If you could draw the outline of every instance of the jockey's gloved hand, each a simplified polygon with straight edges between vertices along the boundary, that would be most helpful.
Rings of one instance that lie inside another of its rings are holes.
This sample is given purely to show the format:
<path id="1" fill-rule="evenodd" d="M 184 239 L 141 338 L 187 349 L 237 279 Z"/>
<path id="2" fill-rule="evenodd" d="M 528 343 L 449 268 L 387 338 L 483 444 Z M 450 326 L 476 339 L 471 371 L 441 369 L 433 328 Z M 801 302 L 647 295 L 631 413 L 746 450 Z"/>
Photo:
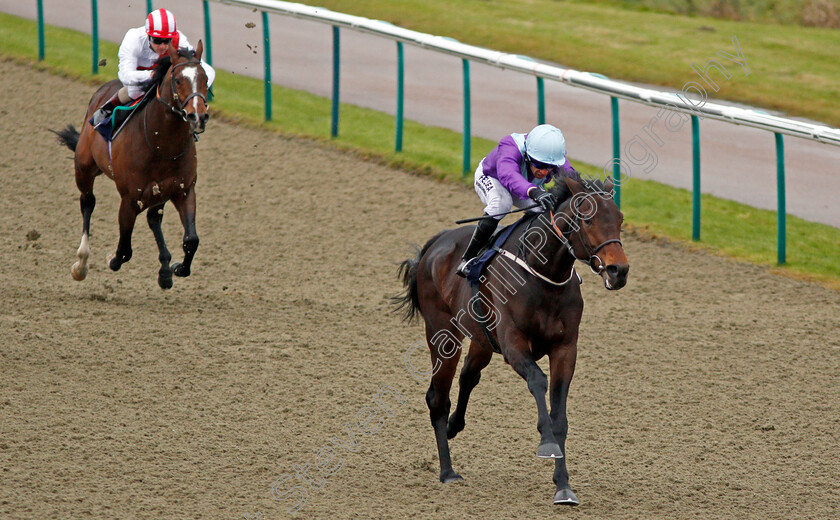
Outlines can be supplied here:
<path id="1" fill-rule="evenodd" d="M 148 77 L 137 85 L 138 88 L 144 92 L 149 90 L 153 86 L 154 82 L 153 77 L 154 79 L 154 71 L 148 71 Z"/>
<path id="2" fill-rule="evenodd" d="M 556 205 L 556 199 L 553 194 L 543 191 L 537 188 L 533 188 L 528 192 L 529 197 L 539 204 L 545 212 L 553 211 Z"/>

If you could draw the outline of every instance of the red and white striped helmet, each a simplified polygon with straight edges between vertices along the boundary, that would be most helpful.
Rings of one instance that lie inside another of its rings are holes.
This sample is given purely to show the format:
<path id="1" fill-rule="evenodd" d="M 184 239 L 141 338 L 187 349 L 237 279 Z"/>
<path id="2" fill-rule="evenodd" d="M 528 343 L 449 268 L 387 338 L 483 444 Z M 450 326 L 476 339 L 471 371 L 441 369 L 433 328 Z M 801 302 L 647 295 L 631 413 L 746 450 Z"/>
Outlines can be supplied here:
<path id="1" fill-rule="evenodd" d="M 174 15 L 169 11 L 165 9 L 159 9 L 150 13 L 147 18 L 145 24 L 146 33 L 151 37 L 164 38 L 175 38 L 177 35 L 176 21 Z"/>

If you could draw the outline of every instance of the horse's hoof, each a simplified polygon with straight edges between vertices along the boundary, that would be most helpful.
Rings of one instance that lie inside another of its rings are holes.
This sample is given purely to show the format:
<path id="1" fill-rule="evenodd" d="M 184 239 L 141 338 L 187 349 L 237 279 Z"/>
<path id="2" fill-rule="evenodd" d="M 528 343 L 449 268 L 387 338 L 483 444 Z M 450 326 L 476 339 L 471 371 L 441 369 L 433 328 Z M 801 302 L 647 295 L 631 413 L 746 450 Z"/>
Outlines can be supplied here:
<path id="1" fill-rule="evenodd" d="M 175 262 L 177 263 L 172 264 L 171 268 L 174 274 L 179 277 L 188 277 L 190 274 L 190 268 L 186 267 L 181 263 Z"/>
<path id="2" fill-rule="evenodd" d="M 580 504 L 580 503 L 574 492 L 569 487 L 564 489 L 557 490 L 554 496 L 553 503 L 555 505 L 565 505 L 576 506 Z"/>
<path id="3" fill-rule="evenodd" d="M 73 264 L 71 271 L 71 275 L 73 279 L 77 281 L 81 281 L 85 279 L 87 274 L 87 267 L 81 268 L 79 262 Z"/>
<path id="4" fill-rule="evenodd" d="M 161 289 L 166 290 L 172 288 L 173 284 L 173 280 L 172 276 L 164 277 L 159 275 L 158 279 L 158 283 Z"/>
<path id="5" fill-rule="evenodd" d="M 457 482 L 464 481 L 463 477 L 452 470 L 447 471 L 449 472 L 441 472 L 440 478 L 441 482 L 447 484 Z"/>
<path id="6" fill-rule="evenodd" d="M 563 458 L 562 450 L 559 445 L 555 442 L 550 442 L 539 445 L 537 452 L 537 457 L 542 458 L 549 458 L 556 459 Z"/>
<path id="7" fill-rule="evenodd" d="M 121 267 L 121 263 L 118 262 L 116 255 L 112 253 L 113 254 L 108 254 L 106 258 L 106 262 L 109 268 L 113 271 L 118 271 Z"/>

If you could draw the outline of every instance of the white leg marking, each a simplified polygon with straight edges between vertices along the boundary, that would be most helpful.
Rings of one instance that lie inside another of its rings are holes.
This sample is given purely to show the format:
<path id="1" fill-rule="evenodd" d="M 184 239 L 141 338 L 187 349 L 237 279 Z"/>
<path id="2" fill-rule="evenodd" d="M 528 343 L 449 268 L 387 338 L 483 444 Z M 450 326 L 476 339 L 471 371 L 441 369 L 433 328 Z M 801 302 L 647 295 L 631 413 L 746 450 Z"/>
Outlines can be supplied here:
<path id="1" fill-rule="evenodd" d="M 90 251 L 89 244 L 89 238 L 87 233 L 83 233 L 80 246 L 77 252 L 78 261 L 71 267 L 71 274 L 74 280 L 81 281 L 85 279 L 88 271 L 87 263 Z"/>

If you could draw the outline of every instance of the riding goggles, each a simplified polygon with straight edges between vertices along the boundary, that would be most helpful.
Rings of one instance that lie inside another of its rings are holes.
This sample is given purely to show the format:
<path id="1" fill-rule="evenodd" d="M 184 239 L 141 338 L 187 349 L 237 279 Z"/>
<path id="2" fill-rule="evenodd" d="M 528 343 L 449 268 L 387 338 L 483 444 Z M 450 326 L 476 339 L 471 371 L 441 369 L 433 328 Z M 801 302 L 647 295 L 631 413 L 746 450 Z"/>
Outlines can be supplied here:
<path id="1" fill-rule="evenodd" d="M 554 165 L 537 161 L 529 157 L 530 162 L 536 169 L 541 170 L 547 169 L 551 171 L 556 171 L 558 167 Z"/>
<path id="2" fill-rule="evenodd" d="M 169 44 L 172 40 L 172 38 L 151 37 L 151 39 L 152 43 L 160 45 L 161 44 Z"/>

